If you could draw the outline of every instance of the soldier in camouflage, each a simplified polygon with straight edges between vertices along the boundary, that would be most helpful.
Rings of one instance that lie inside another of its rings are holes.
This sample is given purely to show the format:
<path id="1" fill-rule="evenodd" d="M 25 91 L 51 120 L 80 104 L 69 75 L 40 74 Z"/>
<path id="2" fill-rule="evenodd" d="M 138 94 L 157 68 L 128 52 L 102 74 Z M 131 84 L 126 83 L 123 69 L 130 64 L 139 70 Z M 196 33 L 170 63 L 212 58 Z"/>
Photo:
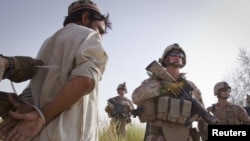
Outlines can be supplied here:
<path id="1" fill-rule="evenodd" d="M 112 135 L 120 139 L 124 139 L 126 135 L 127 125 L 127 124 L 131 123 L 131 111 L 135 110 L 134 109 L 134 106 L 131 100 L 125 97 L 125 95 L 127 92 L 126 84 L 125 82 L 123 83 L 118 85 L 117 90 L 117 92 L 118 96 L 113 97 L 109 99 L 108 100 L 107 107 L 106 105 L 105 110 L 110 118 L 111 118 L 109 130 L 110 134 L 108 135 Z"/>
<path id="2" fill-rule="evenodd" d="M 175 43 L 168 46 L 164 51 L 162 56 L 159 60 L 160 66 L 163 70 L 166 74 L 166 72 L 170 75 L 172 79 L 168 81 L 160 79 L 152 75 L 147 79 L 142 82 L 140 86 L 136 88 L 132 94 L 132 99 L 135 104 L 139 107 L 143 107 L 142 113 L 139 116 L 140 122 L 147 122 L 148 128 L 149 128 L 144 140 L 149 141 L 191 141 L 196 139 L 190 134 L 193 128 L 191 123 L 194 121 L 198 121 L 199 117 L 192 109 L 192 103 L 189 101 L 181 98 L 181 93 L 184 91 L 193 98 L 197 100 L 203 107 L 203 102 L 200 91 L 193 82 L 185 79 L 185 73 L 181 73 L 180 69 L 184 67 L 186 63 L 186 55 L 183 49 L 176 43 Z M 193 89 L 186 90 L 182 89 L 180 92 L 173 87 L 181 87 L 182 82 L 188 83 Z M 199 137 L 195 137 L 199 139 Z"/>
<path id="3" fill-rule="evenodd" d="M 249 96 L 247 93 L 246 97 L 245 101 L 246 99 L 246 104 L 245 105 L 247 106 L 244 107 L 246 110 L 249 116 L 250 116 L 250 94 Z"/>
<path id="4" fill-rule="evenodd" d="M 246 107 L 250 107 L 250 95 L 246 95 Z"/>
<path id="5" fill-rule="evenodd" d="M 216 83 L 214 87 L 214 95 L 217 96 L 218 100 L 218 102 L 207 108 L 208 110 L 209 111 L 213 113 L 219 120 L 221 125 L 235 125 L 246 124 L 250 124 L 250 118 L 247 113 L 245 109 L 241 106 L 236 104 L 234 104 L 228 101 L 228 99 L 230 96 L 231 88 L 227 82 L 222 81 L 217 83 Z M 203 140 L 207 140 L 207 124 L 205 123 L 200 122 L 198 126 L 200 131 L 201 131 L 202 138 Z"/>

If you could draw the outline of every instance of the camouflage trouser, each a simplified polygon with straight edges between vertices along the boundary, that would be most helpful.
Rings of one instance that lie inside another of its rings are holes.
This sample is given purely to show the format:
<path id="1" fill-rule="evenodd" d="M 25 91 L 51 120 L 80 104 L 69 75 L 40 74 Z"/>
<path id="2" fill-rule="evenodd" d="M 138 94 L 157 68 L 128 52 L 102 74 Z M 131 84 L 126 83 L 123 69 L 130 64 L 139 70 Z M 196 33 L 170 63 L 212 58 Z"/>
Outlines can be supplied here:
<path id="1" fill-rule="evenodd" d="M 126 118 L 120 117 L 115 117 L 111 119 L 110 124 L 109 130 L 110 134 L 113 134 L 113 136 L 117 136 L 117 138 L 121 139 L 125 138 L 126 134 L 127 127 L 127 123 L 125 119 Z"/>

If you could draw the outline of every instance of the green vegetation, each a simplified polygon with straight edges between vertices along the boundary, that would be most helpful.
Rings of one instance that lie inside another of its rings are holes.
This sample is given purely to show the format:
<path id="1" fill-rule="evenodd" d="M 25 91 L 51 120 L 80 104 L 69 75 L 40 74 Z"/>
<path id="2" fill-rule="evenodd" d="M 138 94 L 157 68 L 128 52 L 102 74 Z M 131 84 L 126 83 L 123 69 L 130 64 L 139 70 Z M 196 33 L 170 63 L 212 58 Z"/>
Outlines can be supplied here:
<path id="1" fill-rule="evenodd" d="M 123 140 L 120 139 L 120 140 L 118 138 L 116 135 L 115 131 L 111 131 L 107 129 L 109 129 L 109 122 L 103 120 L 99 131 L 99 141 L 138 141 L 143 141 L 145 129 L 143 126 L 138 123 L 133 123 L 127 126 L 127 131 L 126 138 Z"/>
<path id="2" fill-rule="evenodd" d="M 103 121 L 101 121 L 101 123 L 99 133 L 99 141 L 143 141 L 145 129 L 140 123 L 133 123 L 127 126 L 127 132 L 126 139 L 122 140 L 119 140 L 116 135 L 115 132 L 116 131 L 111 132 L 108 130 L 109 126 L 109 121 L 107 120 Z M 1 117 L 0 119 L 0 123 L 2 121 Z"/>

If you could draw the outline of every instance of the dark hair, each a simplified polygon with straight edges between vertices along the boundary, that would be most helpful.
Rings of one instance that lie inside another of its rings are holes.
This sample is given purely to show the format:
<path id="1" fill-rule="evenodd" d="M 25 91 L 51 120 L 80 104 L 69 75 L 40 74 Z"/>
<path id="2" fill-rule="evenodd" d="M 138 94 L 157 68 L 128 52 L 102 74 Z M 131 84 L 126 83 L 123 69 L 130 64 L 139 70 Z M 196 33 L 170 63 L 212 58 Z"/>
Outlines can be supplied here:
<path id="1" fill-rule="evenodd" d="M 94 10 L 90 9 L 80 9 L 82 10 L 78 10 L 74 12 L 70 15 L 65 17 L 65 19 L 63 23 L 63 26 L 65 26 L 70 23 L 75 23 L 73 22 L 81 21 L 82 19 L 82 13 L 84 12 L 88 12 L 89 14 L 89 19 L 93 21 L 94 20 L 104 21 L 105 23 L 105 33 L 107 33 L 107 29 L 111 29 L 112 28 L 111 25 L 112 25 L 109 19 L 109 14 L 105 15 L 103 15 L 99 13 Z"/>

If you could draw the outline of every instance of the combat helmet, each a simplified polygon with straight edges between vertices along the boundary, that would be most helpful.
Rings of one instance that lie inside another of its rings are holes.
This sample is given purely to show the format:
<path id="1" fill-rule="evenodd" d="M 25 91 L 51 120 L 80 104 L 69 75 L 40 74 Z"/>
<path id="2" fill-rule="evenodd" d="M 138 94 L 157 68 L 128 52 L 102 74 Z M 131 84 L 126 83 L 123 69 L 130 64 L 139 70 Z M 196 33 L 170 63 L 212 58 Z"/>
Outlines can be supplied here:
<path id="1" fill-rule="evenodd" d="M 223 88 L 226 88 L 231 89 L 231 88 L 227 82 L 222 81 L 217 83 L 216 83 L 214 87 L 214 94 L 215 96 L 218 95 L 219 91 Z"/>
<path id="2" fill-rule="evenodd" d="M 117 90 L 118 91 L 120 89 L 124 89 L 126 94 L 127 92 L 126 82 L 123 83 L 118 85 Z"/>
<path id="3" fill-rule="evenodd" d="M 164 59 L 168 54 L 169 52 L 173 50 L 177 50 L 184 54 L 184 56 L 182 60 L 183 65 L 179 68 L 183 68 L 186 64 L 186 56 L 185 51 L 178 45 L 180 44 L 175 43 L 173 44 L 172 44 L 166 47 L 161 57 L 160 59 L 159 57 L 159 61 L 163 67 L 167 67 L 167 65 L 165 61 L 164 63 Z"/>

